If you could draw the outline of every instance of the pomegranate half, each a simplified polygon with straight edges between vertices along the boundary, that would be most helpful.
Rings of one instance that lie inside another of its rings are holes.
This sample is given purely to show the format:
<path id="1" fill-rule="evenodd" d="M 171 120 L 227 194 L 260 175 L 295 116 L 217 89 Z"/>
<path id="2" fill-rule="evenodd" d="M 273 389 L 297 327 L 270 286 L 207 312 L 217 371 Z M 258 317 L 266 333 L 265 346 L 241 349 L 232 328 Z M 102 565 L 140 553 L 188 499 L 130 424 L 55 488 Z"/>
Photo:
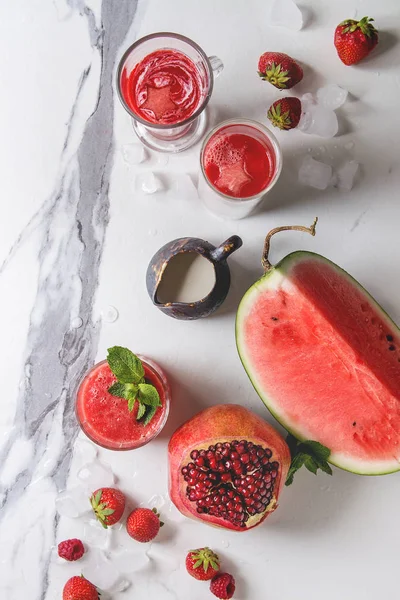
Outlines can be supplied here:
<path id="1" fill-rule="evenodd" d="M 282 436 L 270 425 L 247 409 L 238 405 L 217 405 L 199 413 L 176 430 L 169 443 L 169 491 L 171 499 L 181 513 L 188 517 L 201 520 L 212 525 L 243 532 L 258 525 L 277 507 L 277 500 L 285 481 L 290 464 L 290 451 Z"/>

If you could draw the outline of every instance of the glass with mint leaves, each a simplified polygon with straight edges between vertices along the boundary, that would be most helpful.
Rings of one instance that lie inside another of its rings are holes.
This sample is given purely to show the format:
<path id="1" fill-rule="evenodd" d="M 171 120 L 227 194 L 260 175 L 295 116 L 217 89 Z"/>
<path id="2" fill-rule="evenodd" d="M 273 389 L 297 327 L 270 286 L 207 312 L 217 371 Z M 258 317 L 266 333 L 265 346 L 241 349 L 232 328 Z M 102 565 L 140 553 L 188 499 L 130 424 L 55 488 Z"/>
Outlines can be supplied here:
<path id="1" fill-rule="evenodd" d="M 76 402 L 76 412 L 79 423 L 85 434 L 94 442 L 103 447 L 114 450 L 129 450 L 143 446 L 158 435 L 164 426 L 168 416 L 170 401 L 170 388 L 163 370 L 152 360 L 141 355 L 136 355 L 127 348 L 116 346 L 108 349 L 107 359 L 95 365 L 87 374 L 79 386 Z"/>

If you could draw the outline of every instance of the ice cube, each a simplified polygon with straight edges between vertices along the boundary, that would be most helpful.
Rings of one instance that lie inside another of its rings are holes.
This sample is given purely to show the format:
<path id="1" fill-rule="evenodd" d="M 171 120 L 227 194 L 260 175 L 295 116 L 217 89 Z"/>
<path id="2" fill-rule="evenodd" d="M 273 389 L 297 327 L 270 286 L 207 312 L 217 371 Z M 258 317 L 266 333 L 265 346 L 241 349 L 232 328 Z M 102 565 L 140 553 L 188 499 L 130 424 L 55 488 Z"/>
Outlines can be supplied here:
<path id="1" fill-rule="evenodd" d="M 84 464 L 88 462 L 91 462 L 95 460 L 97 456 L 97 450 L 96 445 L 90 442 L 85 439 L 83 439 L 78 436 L 75 445 L 74 451 L 81 460 L 80 464 Z"/>
<path id="2" fill-rule="evenodd" d="M 91 509 L 87 491 L 81 486 L 76 486 L 60 492 L 55 501 L 57 512 L 62 516 L 73 518 L 77 518 L 90 511 Z"/>
<path id="3" fill-rule="evenodd" d="M 149 561 L 149 557 L 146 551 L 142 548 L 136 548 L 133 550 L 122 550 L 118 552 L 113 553 L 112 557 L 113 563 L 121 574 L 127 574 L 139 571 L 143 569 L 148 565 Z"/>
<path id="4" fill-rule="evenodd" d="M 320 136 L 326 138 L 332 138 L 338 133 L 338 120 L 335 112 L 319 105 L 308 107 L 302 115 L 300 122 L 298 126 L 303 132 Z"/>
<path id="5" fill-rule="evenodd" d="M 83 319 L 80 317 L 74 317 L 71 321 L 71 328 L 76 329 L 78 329 L 82 327 L 83 323 Z"/>
<path id="6" fill-rule="evenodd" d="M 326 189 L 330 184 L 332 176 L 332 167 L 324 163 L 315 160 L 311 156 L 307 155 L 304 159 L 298 173 L 299 181 L 302 184 L 322 190 Z"/>
<path id="7" fill-rule="evenodd" d="M 169 504 L 168 511 L 164 511 L 163 515 L 167 520 L 177 524 L 183 522 L 187 519 L 182 514 L 175 506 L 171 501 Z"/>
<path id="8" fill-rule="evenodd" d="M 159 153 L 157 153 L 157 165 L 162 166 L 167 166 L 169 162 L 169 156 L 167 153 L 161 152 Z"/>
<path id="9" fill-rule="evenodd" d="M 113 562 L 109 560 L 105 554 L 100 549 L 90 549 L 85 558 L 84 562 L 80 564 L 82 574 L 97 587 L 101 590 L 108 590 L 114 587 L 121 578 L 119 572 Z"/>
<path id="10" fill-rule="evenodd" d="M 355 161 L 347 161 L 342 167 L 337 170 L 337 182 L 336 184 L 339 189 L 346 191 L 350 191 L 353 187 L 354 181 L 357 174 L 359 168 L 359 164 Z"/>
<path id="11" fill-rule="evenodd" d="M 196 187 L 193 182 L 192 178 L 189 174 L 185 173 L 173 173 L 173 181 L 172 190 L 174 194 L 180 199 L 187 200 L 198 200 L 198 191 Z"/>
<path id="12" fill-rule="evenodd" d="M 93 547 L 103 549 L 108 549 L 111 543 L 112 529 L 110 527 L 106 529 L 103 527 L 97 519 L 90 519 L 84 526 L 83 536 L 84 540 L 88 545 L 91 549 Z"/>
<path id="13" fill-rule="evenodd" d="M 159 512 L 165 504 L 165 499 L 162 495 L 156 494 L 155 494 L 147 501 L 140 504 L 141 508 L 142 507 L 153 509 L 154 508 Z"/>
<path id="14" fill-rule="evenodd" d="M 252 178 L 246 173 L 242 162 L 236 162 L 235 164 L 221 165 L 219 176 L 215 184 L 217 188 L 223 190 L 227 189 L 233 196 L 239 196 L 240 192 L 244 185 L 250 182 Z"/>
<path id="15" fill-rule="evenodd" d="M 303 110 L 310 106 L 314 106 L 316 103 L 316 101 L 313 94 L 311 93 L 305 93 L 300 98 Z"/>
<path id="16" fill-rule="evenodd" d="M 129 581 L 125 579 L 119 579 L 112 587 L 110 591 L 114 593 L 123 592 L 124 592 L 131 587 L 132 583 Z"/>
<path id="17" fill-rule="evenodd" d="M 117 320 L 119 316 L 119 312 L 115 306 L 110 305 L 105 308 L 101 310 L 101 316 L 103 321 L 109 323 L 113 323 Z"/>
<path id="18" fill-rule="evenodd" d="M 110 466 L 97 460 L 86 464 L 79 470 L 77 476 L 82 482 L 87 492 L 92 493 L 102 487 L 110 487 L 115 483 L 115 478 Z"/>
<path id="19" fill-rule="evenodd" d="M 142 191 L 146 194 L 153 194 L 158 191 L 162 190 L 162 184 L 159 178 L 151 171 L 148 171 L 143 173 L 139 173 L 136 177 L 136 187 L 138 191 Z"/>
<path id="20" fill-rule="evenodd" d="M 137 165 L 143 162 L 146 158 L 146 153 L 145 149 L 142 144 L 126 144 L 122 146 L 122 154 L 125 162 L 130 165 Z"/>
<path id="21" fill-rule="evenodd" d="M 335 110 L 344 104 L 346 100 L 348 95 L 348 91 L 339 86 L 335 84 L 329 84 L 323 87 L 322 87 L 317 90 L 317 100 L 320 105 L 326 108 L 331 110 Z"/>
<path id="22" fill-rule="evenodd" d="M 282 26 L 295 31 L 301 30 L 303 26 L 303 16 L 301 11 L 293 0 L 274 0 L 271 7 L 269 24 L 278 26 Z"/>

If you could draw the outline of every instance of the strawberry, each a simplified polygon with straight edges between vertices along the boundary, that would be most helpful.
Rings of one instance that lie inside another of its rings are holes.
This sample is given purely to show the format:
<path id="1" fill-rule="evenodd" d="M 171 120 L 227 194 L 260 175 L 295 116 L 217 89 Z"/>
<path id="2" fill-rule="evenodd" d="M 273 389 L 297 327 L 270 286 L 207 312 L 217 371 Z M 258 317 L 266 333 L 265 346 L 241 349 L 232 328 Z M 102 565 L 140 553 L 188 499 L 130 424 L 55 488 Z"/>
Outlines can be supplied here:
<path id="1" fill-rule="evenodd" d="M 201 580 L 209 580 L 213 578 L 220 569 L 219 556 L 207 547 L 198 549 L 189 551 L 186 558 L 186 568 L 189 574 L 196 579 Z"/>
<path id="2" fill-rule="evenodd" d="M 269 109 L 267 115 L 273 125 L 283 130 L 287 130 L 295 128 L 298 124 L 300 120 L 302 109 L 301 103 L 299 99 L 294 97 L 285 97 L 274 102 Z"/>
<path id="3" fill-rule="evenodd" d="M 350 19 L 342 22 L 336 28 L 334 38 L 334 43 L 340 59 L 346 65 L 352 65 L 364 59 L 375 47 L 378 43 L 378 32 L 371 23 L 374 19 L 365 17 L 358 21 Z"/>
<path id="4" fill-rule="evenodd" d="M 223 600 L 228 600 L 233 597 L 235 590 L 235 581 L 232 575 L 225 573 L 218 573 L 212 580 L 210 586 L 210 590 L 218 599 Z"/>
<path id="5" fill-rule="evenodd" d="M 78 539 L 71 539 L 60 542 L 58 545 L 58 555 L 68 561 L 75 561 L 80 559 L 83 555 L 85 551 L 82 542 Z"/>
<path id="6" fill-rule="evenodd" d="M 82 576 L 75 576 L 69 579 L 66 583 L 63 590 L 63 600 L 99 600 L 99 595 L 97 590 L 95 586 L 81 575 Z"/>
<path id="7" fill-rule="evenodd" d="M 127 533 L 134 539 L 139 542 L 148 542 L 154 539 L 157 535 L 160 528 L 163 524 L 160 520 L 156 509 L 151 510 L 147 508 L 139 508 L 132 511 L 128 517 L 126 524 Z"/>
<path id="8" fill-rule="evenodd" d="M 292 58 L 285 53 L 273 52 L 265 52 L 260 57 L 258 65 L 258 75 L 264 80 L 268 81 L 278 89 L 290 89 L 302 80 L 303 76 L 303 71 L 300 65 Z"/>
<path id="9" fill-rule="evenodd" d="M 114 488 L 100 488 L 94 492 L 90 498 L 91 504 L 96 517 L 102 525 L 105 528 L 116 523 L 121 519 L 125 506 L 125 497 L 122 492 Z"/>

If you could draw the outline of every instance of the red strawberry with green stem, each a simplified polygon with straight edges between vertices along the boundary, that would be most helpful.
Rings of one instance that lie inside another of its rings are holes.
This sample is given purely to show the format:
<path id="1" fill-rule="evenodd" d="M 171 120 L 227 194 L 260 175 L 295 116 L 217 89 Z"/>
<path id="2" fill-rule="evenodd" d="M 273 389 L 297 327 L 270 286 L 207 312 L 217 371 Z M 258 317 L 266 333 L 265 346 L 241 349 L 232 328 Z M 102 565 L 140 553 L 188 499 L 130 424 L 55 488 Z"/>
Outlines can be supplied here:
<path id="1" fill-rule="evenodd" d="M 63 600 L 99 600 L 99 594 L 95 586 L 81 575 L 82 576 L 75 576 L 69 579 L 66 583 L 63 590 Z"/>
<path id="2" fill-rule="evenodd" d="M 258 74 L 263 80 L 268 81 L 273 85 L 279 89 L 290 89 L 302 80 L 303 76 L 303 72 L 302 68 L 295 60 L 285 53 L 273 52 L 265 52 L 260 57 L 258 65 Z"/>
<path id="3" fill-rule="evenodd" d="M 156 509 L 139 508 L 132 511 L 129 515 L 126 524 L 127 533 L 134 539 L 139 542 L 145 543 L 154 539 L 157 535 L 160 528 L 163 524 L 160 520 L 159 515 Z"/>
<path id="4" fill-rule="evenodd" d="M 273 125 L 283 130 L 288 130 L 297 127 L 301 117 L 302 107 L 300 100 L 294 97 L 285 97 L 274 102 L 269 109 L 267 115 Z"/>
<path id="5" fill-rule="evenodd" d="M 375 47 L 378 43 L 378 32 L 372 24 L 373 18 L 365 17 L 359 21 L 348 19 L 339 24 L 336 28 L 334 38 L 334 43 L 340 59 L 345 65 L 349 66 L 358 63 L 368 55 Z"/>
<path id="6" fill-rule="evenodd" d="M 104 528 L 113 525 L 118 522 L 121 518 L 125 508 L 125 496 L 120 490 L 113 488 L 100 488 L 94 492 L 90 498 L 91 505 L 96 517 Z"/>
<path id="7" fill-rule="evenodd" d="M 186 558 L 185 565 L 186 563 L 186 568 L 189 574 L 196 579 L 205 581 L 211 579 L 216 575 L 220 568 L 219 556 L 207 547 L 198 549 L 189 551 Z"/>

